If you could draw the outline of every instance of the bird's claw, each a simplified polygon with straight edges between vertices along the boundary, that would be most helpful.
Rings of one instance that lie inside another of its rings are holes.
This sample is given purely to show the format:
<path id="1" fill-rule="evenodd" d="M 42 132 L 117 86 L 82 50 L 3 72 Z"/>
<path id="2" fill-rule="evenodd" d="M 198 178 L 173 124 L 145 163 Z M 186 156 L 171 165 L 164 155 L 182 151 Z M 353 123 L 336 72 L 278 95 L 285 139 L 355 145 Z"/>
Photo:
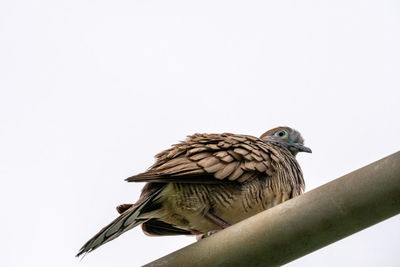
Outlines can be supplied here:
<path id="1" fill-rule="evenodd" d="M 196 236 L 197 240 L 199 240 L 204 239 L 212 235 L 213 234 L 214 234 L 220 231 L 222 229 L 218 229 L 216 230 L 212 230 L 207 232 L 207 233 L 199 235 L 197 235 L 197 238 Z"/>

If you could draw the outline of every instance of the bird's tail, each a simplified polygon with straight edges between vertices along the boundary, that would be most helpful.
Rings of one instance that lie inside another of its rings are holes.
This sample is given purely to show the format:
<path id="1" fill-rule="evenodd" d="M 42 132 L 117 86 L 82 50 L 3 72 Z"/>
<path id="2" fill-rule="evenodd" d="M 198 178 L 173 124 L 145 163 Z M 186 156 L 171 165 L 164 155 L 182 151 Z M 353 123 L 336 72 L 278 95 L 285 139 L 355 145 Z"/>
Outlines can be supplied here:
<path id="1" fill-rule="evenodd" d="M 116 238 L 125 232 L 133 228 L 142 223 L 147 221 L 152 218 L 144 218 L 140 216 L 143 214 L 154 210 L 152 206 L 154 206 L 154 201 L 162 190 L 164 188 L 161 188 L 155 192 L 148 197 L 145 201 L 137 205 L 133 205 L 129 208 L 125 210 L 122 214 L 98 232 L 98 233 L 85 243 L 76 256 L 78 257 L 82 255 L 90 252 L 94 250 L 104 244 Z"/>

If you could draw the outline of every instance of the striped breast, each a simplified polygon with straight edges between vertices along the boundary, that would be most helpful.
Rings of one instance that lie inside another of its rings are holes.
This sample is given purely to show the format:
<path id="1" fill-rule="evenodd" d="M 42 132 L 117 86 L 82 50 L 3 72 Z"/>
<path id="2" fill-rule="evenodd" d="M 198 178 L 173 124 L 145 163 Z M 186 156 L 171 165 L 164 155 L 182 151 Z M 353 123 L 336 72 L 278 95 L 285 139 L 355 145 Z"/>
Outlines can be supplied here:
<path id="1" fill-rule="evenodd" d="M 292 190 L 283 190 L 279 192 L 274 192 L 265 179 L 256 179 L 247 183 L 241 184 L 232 183 L 226 184 L 193 184 L 171 183 L 167 185 L 162 193 L 162 207 L 159 214 L 160 220 L 171 224 L 179 228 L 187 230 L 194 230 L 204 233 L 220 228 L 203 217 L 203 214 L 208 211 L 229 223 L 233 224 L 249 217 L 289 199 L 292 195 Z"/>

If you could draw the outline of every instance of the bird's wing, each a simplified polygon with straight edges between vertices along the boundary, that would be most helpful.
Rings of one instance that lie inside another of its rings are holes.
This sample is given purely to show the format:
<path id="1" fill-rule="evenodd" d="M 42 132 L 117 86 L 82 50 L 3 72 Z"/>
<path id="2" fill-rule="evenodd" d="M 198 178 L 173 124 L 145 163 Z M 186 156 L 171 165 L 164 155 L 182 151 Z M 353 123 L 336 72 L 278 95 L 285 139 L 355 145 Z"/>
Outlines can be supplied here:
<path id="1" fill-rule="evenodd" d="M 208 183 L 229 182 L 234 181 L 242 183 L 261 176 L 272 176 L 279 161 L 278 157 L 279 153 L 275 147 L 253 136 L 226 133 L 224 134 L 197 134 L 190 136 L 184 141 L 156 155 L 156 162 L 146 172 L 127 178 L 127 182 L 159 182 Z"/>

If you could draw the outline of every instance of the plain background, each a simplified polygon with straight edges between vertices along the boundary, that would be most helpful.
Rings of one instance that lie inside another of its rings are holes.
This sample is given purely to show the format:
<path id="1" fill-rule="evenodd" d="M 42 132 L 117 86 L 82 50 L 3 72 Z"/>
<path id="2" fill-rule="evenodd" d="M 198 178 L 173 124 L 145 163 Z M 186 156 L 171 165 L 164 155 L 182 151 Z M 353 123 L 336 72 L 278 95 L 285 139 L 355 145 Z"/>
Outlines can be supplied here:
<path id="1" fill-rule="evenodd" d="M 0 197 L 1 218 L 0 266 L 140 266 L 195 241 L 192 237 L 148 237 L 136 228 L 88 255 L 81 261 L 74 256 L 83 243 L 116 216 L 115 205 L 137 201 L 142 185 L 125 183 L 123 179 L 144 170 L 153 163 L 153 155 L 195 132 L 233 132 L 258 136 L 268 129 L 281 125 L 293 126 L 302 133 L 314 153 L 298 155 L 309 190 L 399 150 L 400 50 L 400 1 L 253 1 L 19 1 L 5 0 L 0 2 Z M 293 262 L 288 266 L 399 266 L 400 216 L 388 220 Z"/>

